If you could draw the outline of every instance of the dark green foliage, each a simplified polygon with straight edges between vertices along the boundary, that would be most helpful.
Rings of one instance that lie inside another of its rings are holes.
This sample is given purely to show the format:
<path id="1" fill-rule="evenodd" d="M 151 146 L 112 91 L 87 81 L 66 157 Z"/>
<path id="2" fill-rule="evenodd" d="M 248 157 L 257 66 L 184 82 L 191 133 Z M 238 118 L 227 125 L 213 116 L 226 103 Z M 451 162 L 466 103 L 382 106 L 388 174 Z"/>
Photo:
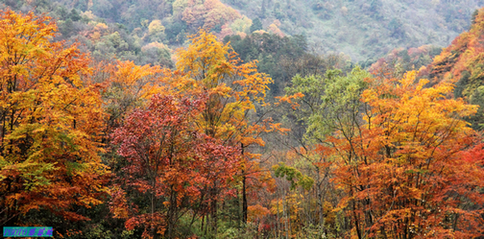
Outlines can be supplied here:
<path id="1" fill-rule="evenodd" d="M 395 18 L 393 18 L 388 25 L 388 29 L 390 30 L 390 36 L 396 38 L 403 38 L 405 35 L 405 31 L 401 22 L 401 21 Z"/>
<path id="2" fill-rule="evenodd" d="M 81 17 L 76 9 L 72 9 L 68 17 L 73 21 L 78 21 L 82 18 Z"/>
<path id="3" fill-rule="evenodd" d="M 326 69 L 330 69 L 334 67 L 344 67 L 342 57 L 335 55 L 322 56 L 309 52 L 309 48 L 306 37 L 301 35 L 297 35 L 292 37 L 282 37 L 270 34 L 252 34 L 243 39 L 237 35 L 224 37 L 224 43 L 230 42 L 232 47 L 242 60 L 246 62 L 254 60 L 258 60 L 258 70 L 268 74 L 274 79 L 274 83 L 270 86 L 272 95 L 280 95 L 282 90 L 293 77 L 298 74 L 304 76 L 314 74 L 322 74 Z"/>
<path id="4" fill-rule="evenodd" d="M 305 53 L 307 46 L 305 38 L 301 36 L 293 37 L 280 37 L 276 35 L 264 34 L 254 34 L 248 36 L 243 39 L 239 36 L 229 36 L 224 39 L 225 43 L 230 41 L 233 48 L 238 53 L 240 58 L 246 62 L 257 60 L 259 61 L 258 66 L 259 71 L 269 74 L 273 78 L 275 83 L 271 87 L 272 93 L 277 95 L 284 86 L 284 83 L 289 81 L 296 73 L 285 67 L 290 62 L 294 62 L 301 58 Z"/>
<path id="5" fill-rule="evenodd" d="M 473 13 L 471 17 L 471 23 L 474 24 L 476 23 L 476 17 L 478 14 L 478 9 L 476 9 Z"/>
<path id="6" fill-rule="evenodd" d="M 263 29 L 263 27 L 262 23 L 259 18 L 255 18 L 252 23 L 251 28 L 250 26 L 250 31 L 251 33 L 255 31 Z"/>
<path id="7" fill-rule="evenodd" d="M 68 38 L 71 37 L 72 34 L 76 32 L 74 32 L 74 27 L 73 22 L 71 19 L 67 19 L 67 20 L 59 24 L 60 33 L 61 33 L 64 38 Z"/>
<path id="8" fill-rule="evenodd" d="M 483 123 L 484 115 L 484 86 L 481 85 L 474 91 L 469 100 L 470 103 L 479 106 L 477 113 L 473 116 L 468 119 L 466 120 L 471 123 L 473 128 L 477 130 L 482 131 L 484 128 L 484 121 Z"/>
<path id="9" fill-rule="evenodd" d="M 464 71 L 466 72 L 463 72 L 460 79 L 456 84 L 454 92 L 454 96 L 457 98 L 459 98 L 463 97 L 463 92 L 469 81 L 470 74 L 468 71 Z"/>

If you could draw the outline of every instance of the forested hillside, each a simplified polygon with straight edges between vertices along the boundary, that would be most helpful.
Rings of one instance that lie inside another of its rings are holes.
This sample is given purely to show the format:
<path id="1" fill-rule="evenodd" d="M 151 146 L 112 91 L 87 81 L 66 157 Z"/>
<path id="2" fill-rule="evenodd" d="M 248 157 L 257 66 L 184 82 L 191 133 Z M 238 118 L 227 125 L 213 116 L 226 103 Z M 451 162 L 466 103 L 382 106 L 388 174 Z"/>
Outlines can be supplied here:
<path id="1" fill-rule="evenodd" d="M 281 23 L 279 27 L 283 32 L 291 35 L 300 34 L 307 36 L 309 40 L 326 53 L 331 52 L 344 53 L 350 56 L 353 61 L 360 61 L 380 57 L 395 48 L 402 47 L 408 48 L 431 44 L 442 47 L 448 45 L 450 41 L 463 31 L 468 29 L 470 17 L 473 11 L 484 4 L 484 1 L 445 1 L 433 0 L 415 1 L 411 0 L 403 1 L 373 0 L 346 0 L 336 1 L 314 0 L 305 1 L 289 0 L 227 0 L 227 3 L 253 19 L 257 17 L 261 19 L 265 26 L 274 21 Z"/>
<path id="2" fill-rule="evenodd" d="M 169 56 L 166 48 L 175 49 L 184 44 L 187 35 L 197 32 L 199 27 L 212 30 L 221 39 L 226 36 L 236 34 L 243 36 L 259 30 L 281 36 L 302 35 L 308 39 L 308 44 L 320 54 L 343 53 L 355 62 L 379 58 L 396 48 L 414 48 L 429 44 L 444 47 L 461 32 L 468 29 L 472 12 L 484 4 L 481 0 L 451 1 L 427 0 L 423 1 L 349 0 L 334 1 L 312 0 L 308 1 L 296 0 L 148 0 L 131 1 L 111 0 L 79 0 L 75 1 L 55 0 L 1 0 L 2 5 L 17 10 L 27 11 L 33 10 L 37 13 L 45 13 L 57 19 L 64 38 L 79 39 L 100 56 L 115 53 L 123 59 L 138 60 L 142 63 L 157 63 L 168 64 Z"/>
<path id="3" fill-rule="evenodd" d="M 3 231 L 4 238 L 16 231 L 27 237 L 36 236 L 36 229 L 20 230 L 24 227 L 52 227 L 53 238 L 449 238 L 484 238 L 484 144 L 483 129 L 484 83 L 483 66 L 484 8 L 474 10 L 482 3 L 474 1 L 339 1 L 253 0 L 231 1 L 207 0 L 75 0 L 0 0 L 0 227 L 15 227 Z"/>
<path id="4" fill-rule="evenodd" d="M 464 98 L 466 101 L 480 106 L 478 113 L 474 116 L 468 119 L 472 123 L 474 128 L 479 129 L 483 129 L 484 117 L 484 86 L 483 82 L 484 78 L 483 65 L 484 61 L 483 54 L 484 45 L 481 40 L 484 36 L 484 16 L 481 14 L 474 14 L 472 20 L 472 26 L 470 30 L 461 34 L 439 55 L 435 58 L 433 62 L 428 68 L 429 77 L 435 82 L 446 81 L 456 84 L 454 96 Z"/>

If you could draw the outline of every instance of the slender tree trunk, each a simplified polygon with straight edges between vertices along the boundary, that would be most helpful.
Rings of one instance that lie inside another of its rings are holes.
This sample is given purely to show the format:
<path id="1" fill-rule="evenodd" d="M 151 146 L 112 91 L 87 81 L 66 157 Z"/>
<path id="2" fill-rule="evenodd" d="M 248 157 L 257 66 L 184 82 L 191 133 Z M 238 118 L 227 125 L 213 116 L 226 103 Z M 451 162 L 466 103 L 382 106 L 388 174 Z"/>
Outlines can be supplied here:
<path id="1" fill-rule="evenodd" d="M 325 217 L 324 216 L 324 198 L 321 191 L 320 185 L 319 184 L 316 190 L 317 190 L 317 197 L 319 198 L 318 202 L 319 206 L 319 222 L 318 222 L 320 230 L 324 232 Z"/>
<path id="2" fill-rule="evenodd" d="M 289 221 L 289 216 L 287 210 L 288 210 L 286 206 L 286 197 L 284 194 L 284 199 L 282 203 L 283 209 L 283 213 L 285 228 L 286 234 L 286 238 L 289 239 L 289 235 L 290 225 L 288 225 Z"/>
<path id="3" fill-rule="evenodd" d="M 282 229 L 282 227 L 280 221 L 281 219 L 279 211 L 279 204 L 277 204 L 277 210 L 276 219 L 277 217 L 276 226 L 276 232 L 277 238 L 280 238 L 280 232 Z"/>
<path id="4" fill-rule="evenodd" d="M 248 206 L 247 201 L 246 184 L 246 177 L 247 176 L 243 175 L 242 183 L 243 183 L 242 188 L 242 197 L 243 203 L 242 207 L 243 219 L 243 223 L 245 224 L 247 223 L 248 215 Z M 242 175 L 243 174 L 245 173 L 243 169 L 242 171 Z"/>
<path id="5" fill-rule="evenodd" d="M 242 212 L 243 216 L 242 221 L 245 225 L 247 223 L 248 211 L 247 195 L 246 188 L 246 179 L 245 170 L 242 170 L 242 202 L 243 200 L 242 207 Z M 241 152 L 242 158 L 244 155 L 244 144 L 241 143 Z"/>
<path id="6" fill-rule="evenodd" d="M 153 190 L 151 198 L 151 231 L 154 238 L 156 238 L 154 223 L 154 218 L 153 220 L 154 214 L 154 203 L 155 191 Z"/>
<path id="7" fill-rule="evenodd" d="M 214 186 L 213 187 L 210 191 L 211 196 L 210 209 L 210 224 L 207 223 L 207 225 L 211 225 L 210 226 L 209 230 L 214 233 L 216 234 L 217 232 L 217 207 L 218 203 L 217 196 L 218 196 L 216 182 L 214 182 Z"/>
<path id="8" fill-rule="evenodd" d="M 355 222 L 355 225 L 357 233 L 359 239 L 362 239 L 362 237 L 359 225 L 359 221 L 358 217 L 356 213 L 356 207 L 355 203 L 356 204 L 354 200 L 352 200 L 352 209 Z"/>
<path id="9" fill-rule="evenodd" d="M 217 212 L 218 214 L 218 207 L 217 209 L 218 204 L 218 200 L 216 199 L 217 195 L 216 194 L 214 195 L 213 206 L 212 204 L 213 210 L 213 224 L 212 229 L 216 236 L 218 228 L 218 217 Z"/>
<path id="10" fill-rule="evenodd" d="M 205 219 L 205 215 L 202 215 L 201 222 L 201 228 L 200 228 L 203 233 Z"/>
<path id="11" fill-rule="evenodd" d="M 170 202 L 167 221 L 168 223 L 168 230 L 166 231 L 165 238 L 173 238 L 174 229 L 176 218 L 177 199 L 177 195 L 174 189 L 174 187 L 172 184 L 170 187 Z"/>

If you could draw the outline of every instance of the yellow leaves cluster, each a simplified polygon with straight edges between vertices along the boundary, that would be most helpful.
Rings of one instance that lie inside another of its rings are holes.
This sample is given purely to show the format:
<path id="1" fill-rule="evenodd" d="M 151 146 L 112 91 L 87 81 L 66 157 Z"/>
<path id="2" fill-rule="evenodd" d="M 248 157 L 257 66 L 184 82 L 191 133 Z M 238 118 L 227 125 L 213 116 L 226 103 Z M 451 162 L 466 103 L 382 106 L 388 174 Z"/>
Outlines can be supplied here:
<path id="1" fill-rule="evenodd" d="M 84 217 L 68 211 L 71 204 L 75 204 L 88 207 L 102 202 L 96 198 L 103 191 L 102 177 L 108 173 L 105 166 L 101 163 L 99 153 L 103 152 L 100 137 L 104 116 L 98 85 L 87 85 L 81 80 L 81 76 L 91 73 L 86 55 L 82 54 L 75 45 L 67 47 L 62 42 L 50 43 L 57 29 L 47 16 L 36 17 L 31 13 L 24 15 L 7 10 L 0 12 L 0 53 L 0 114 L 4 116 L 0 120 L 2 125 L 0 147 L 0 173 L 2 180 L 11 176 L 15 182 L 12 188 L 23 189 L 14 193 L 7 188 L 0 188 L 0 193 L 9 199 L 1 203 L 0 207 L 12 209 L 11 212 L 24 214 L 33 209 L 40 207 L 47 209 L 54 209 L 70 219 L 80 219 Z M 25 206 L 16 209 L 16 205 L 20 204 Z M 26 184 L 18 183 L 25 180 Z"/>
<path id="2" fill-rule="evenodd" d="M 395 84 L 393 89 L 382 86 L 366 90 L 363 94 L 363 100 L 371 106 L 373 114 L 379 115 L 372 124 L 383 124 L 386 134 L 391 135 L 397 139 L 397 142 L 430 139 L 438 139 L 444 134 L 441 130 L 450 130 L 459 132 L 465 135 L 470 132 L 465 122 L 455 117 L 465 117 L 473 114 L 478 110 L 476 106 L 466 104 L 460 99 L 449 99 L 449 94 L 453 91 L 453 86 L 449 83 L 443 82 L 433 87 L 427 88 L 423 88 L 429 81 L 424 79 L 416 83 L 416 72 L 412 71 L 407 73 L 403 78 L 394 83 L 387 81 L 386 87 L 390 87 Z M 439 139 L 435 142 L 442 142 Z M 378 90 L 386 91 L 384 93 Z"/>
<path id="3" fill-rule="evenodd" d="M 192 86 L 189 92 L 207 94 L 210 99 L 211 109 L 216 111 L 207 112 L 200 120 L 199 125 L 205 128 L 210 127 L 210 131 L 218 137 L 237 139 L 244 144 L 256 144 L 263 145 L 263 141 L 259 139 L 258 135 L 262 132 L 278 128 L 278 124 L 269 126 L 268 122 L 259 127 L 247 123 L 246 118 L 247 113 L 251 111 L 255 112 L 255 103 L 266 105 L 264 99 L 269 88 L 268 84 L 272 83 L 272 79 L 266 75 L 258 72 L 256 62 L 242 63 L 228 44 L 221 44 L 214 35 L 210 34 L 202 29 L 199 34 L 190 37 L 190 46 L 185 49 L 179 49 L 177 52 L 178 57 L 177 68 L 181 73 L 186 75 L 195 81 L 186 82 Z M 216 114 L 216 117 L 208 116 Z"/>
<path id="4" fill-rule="evenodd" d="M 160 20 L 156 19 L 149 24 L 148 29 L 149 30 L 148 33 L 150 35 L 154 35 L 159 33 L 163 33 L 165 31 L 165 27 L 162 24 Z"/>
<path id="5" fill-rule="evenodd" d="M 96 41 L 98 40 L 108 32 L 108 26 L 104 23 L 97 23 L 94 27 L 91 34 L 89 36 L 91 40 Z"/>
<path id="6" fill-rule="evenodd" d="M 230 26 L 231 30 L 232 29 L 239 34 L 248 32 L 250 31 L 250 27 L 252 24 L 252 20 L 249 18 L 245 16 L 242 16 L 242 18 L 236 19 Z M 243 36 L 242 38 L 244 38 Z"/>
<path id="7" fill-rule="evenodd" d="M 230 47 L 228 44 L 224 45 L 219 43 L 214 35 L 202 30 L 199 35 L 194 35 L 190 36 L 190 46 L 185 49 L 177 49 L 177 70 L 188 74 L 193 78 L 197 80 L 207 79 L 206 81 L 210 80 L 212 82 L 206 82 L 206 87 L 210 87 L 216 85 L 218 82 L 219 78 L 225 75 L 230 75 L 230 71 L 224 63 L 229 55 Z"/>

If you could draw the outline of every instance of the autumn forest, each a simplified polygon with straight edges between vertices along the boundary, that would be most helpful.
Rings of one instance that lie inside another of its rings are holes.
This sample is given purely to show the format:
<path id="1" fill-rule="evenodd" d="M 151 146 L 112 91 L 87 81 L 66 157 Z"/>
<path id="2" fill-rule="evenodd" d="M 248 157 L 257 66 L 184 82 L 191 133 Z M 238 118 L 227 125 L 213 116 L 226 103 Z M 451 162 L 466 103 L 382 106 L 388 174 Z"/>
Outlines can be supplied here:
<path id="1" fill-rule="evenodd" d="M 484 13 L 483 2 L 469 1 L 459 4 L 454 1 L 404 1 L 390 5 L 379 0 L 368 1 L 352 0 L 330 1 L 266 0 L 221 1 L 217 0 L 76 0 L 0 0 L 0 226 L 53 227 L 53 238 L 406 238 L 484 238 Z M 424 9 L 431 20 L 419 25 L 407 16 Z"/>

